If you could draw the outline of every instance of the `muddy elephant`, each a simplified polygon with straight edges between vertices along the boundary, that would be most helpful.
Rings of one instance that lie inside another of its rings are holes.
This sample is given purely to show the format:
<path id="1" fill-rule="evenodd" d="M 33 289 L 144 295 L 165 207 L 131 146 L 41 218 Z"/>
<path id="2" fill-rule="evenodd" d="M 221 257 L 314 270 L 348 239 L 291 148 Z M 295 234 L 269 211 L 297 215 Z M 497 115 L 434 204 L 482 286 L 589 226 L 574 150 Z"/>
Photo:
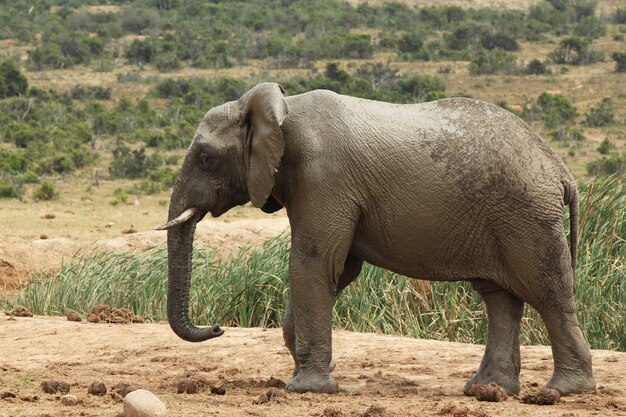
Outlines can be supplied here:
<path id="1" fill-rule="evenodd" d="M 574 277 L 577 248 L 578 196 L 574 178 L 562 161 L 526 123 L 508 111 L 474 99 L 452 98 L 422 104 L 400 105 L 355 98 L 321 90 L 288 97 L 279 84 L 260 83 L 238 99 L 210 109 L 198 127 L 172 193 L 168 222 L 159 228 L 168 230 L 168 320 L 174 332 L 184 340 L 198 342 L 222 335 L 219 325 L 200 329 L 192 324 L 188 311 L 193 236 L 196 224 L 209 212 L 214 218 L 247 201 L 269 213 L 285 207 L 292 231 L 289 271 L 290 299 L 284 323 L 284 338 L 295 362 L 295 373 L 286 388 L 293 391 L 335 392 L 338 386 L 332 377 L 332 310 L 336 294 L 358 277 L 363 261 L 411 277 L 442 281 L 469 280 L 485 301 L 488 318 L 488 339 L 480 367 L 464 388 L 467 395 L 472 384 L 497 383 L 511 393 L 519 392 L 520 355 L 519 330 L 525 301 L 539 312 L 550 336 L 555 368 L 547 386 L 566 394 L 593 389 L 592 358 L 576 317 L 574 293 Z M 563 224 L 564 205 L 570 209 L 569 248 Z"/>

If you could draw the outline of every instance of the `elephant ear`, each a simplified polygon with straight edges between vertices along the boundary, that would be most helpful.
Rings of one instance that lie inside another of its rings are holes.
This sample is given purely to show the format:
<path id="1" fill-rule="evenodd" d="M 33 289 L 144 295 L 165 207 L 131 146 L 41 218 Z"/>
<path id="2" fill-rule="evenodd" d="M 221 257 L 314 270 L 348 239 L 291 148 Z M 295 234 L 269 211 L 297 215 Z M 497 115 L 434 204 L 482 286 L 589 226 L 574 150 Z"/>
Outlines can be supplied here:
<path id="1" fill-rule="evenodd" d="M 240 99 L 243 105 L 244 113 L 249 124 L 248 146 L 249 158 L 249 166 L 247 176 L 247 183 L 250 200 L 254 206 L 260 208 L 264 206 L 275 184 L 275 175 L 284 152 L 285 144 L 281 127 L 288 113 L 288 108 L 284 98 L 284 89 L 276 83 L 262 83 L 253 88 Z"/>

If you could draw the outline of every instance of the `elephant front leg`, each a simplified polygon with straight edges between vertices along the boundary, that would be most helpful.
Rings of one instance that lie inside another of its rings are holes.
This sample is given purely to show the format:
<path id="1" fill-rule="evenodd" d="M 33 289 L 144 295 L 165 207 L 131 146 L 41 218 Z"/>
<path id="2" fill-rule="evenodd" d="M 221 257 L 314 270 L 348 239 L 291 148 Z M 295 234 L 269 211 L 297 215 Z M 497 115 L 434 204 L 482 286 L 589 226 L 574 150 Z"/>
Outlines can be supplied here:
<path id="1" fill-rule="evenodd" d="M 334 290 L 332 282 L 314 260 L 303 258 L 292 253 L 290 264 L 290 277 L 291 297 L 287 320 L 292 316 L 295 337 L 293 349 L 297 372 L 287 385 L 288 390 L 298 392 L 337 392 L 337 385 L 331 376 L 329 367 L 332 357 L 332 311 L 334 300 Z M 290 344 L 289 324 L 286 329 L 286 342 Z"/>
<path id="2" fill-rule="evenodd" d="M 295 322 L 293 312 L 292 300 L 290 297 L 286 310 L 283 328 L 283 334 L 285 345 L 289 350 L 294 361 L 294 371 L 292 376 L 296 376 L 300 370 L 300 366 L 296 354 L 296 345 Z M 362 265 L 362 260 L 349 255 L 345 262 L 343 271 L 340 276 L 336 291 L 337 294 L 350 284 L 360 273 Z M 332 372 L 337 364 L 332 359 L 328 365 L 328 371 Z"/>

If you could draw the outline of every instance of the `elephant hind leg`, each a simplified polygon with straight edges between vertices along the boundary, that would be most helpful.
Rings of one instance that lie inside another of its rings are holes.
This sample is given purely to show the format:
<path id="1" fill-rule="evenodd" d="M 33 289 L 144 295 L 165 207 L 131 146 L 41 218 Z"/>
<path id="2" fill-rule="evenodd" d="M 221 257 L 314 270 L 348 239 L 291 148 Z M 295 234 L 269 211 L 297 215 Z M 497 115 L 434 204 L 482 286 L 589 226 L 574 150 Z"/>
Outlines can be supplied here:
<path id="1" fill-rule="evenodd" d="M 486 305 L 488 317 L 488 330 L 487 343 L 482 361 L 478 370 L 466 384 L 464 390 L 464 395 L 472 395 L 471 390 L 473 384 L 488 384 L 494 382 L 503 388 L 510 394 L 517 394 L 520 390 L 519 376 L 520 372 L 520 359 L 519 336 L 521 320 L 523 312 L 524 302 L 520 299 L 496 284 L 485 280 L 479 279 L 472 281 L 472 285 L 480 294 Z"/>
<path id="2" fill-rule="evenodd" d="M 554 363 L 554 372 L 546 387 L 558 390 L 563 395 L 593 390 L 596 386 L 592 373 L 592 359 L 589 347 L 583 336 L 576 314 L 576 306 L 574 294 L 574 278 L 571 266 L 568 246 L 563 235 L 559 243 L 555 238 L 550 246 L 535 245 L 536 262 L 526 266 L 523 271 L 518 271 L 519 277 L 525 276 L 524 286 L 519 279 L 514 291 L 538 311 L 545 324 L 551 344 Z"/>
<path id="3" fill-rule="evenodd" d="M 536 306 L 545 324 L 550 338 L 554 362 L 554 372 L 546 386 L 557 390 L 563 395 L 588 391 L 595 389 L 596 384 L 592 374 L 592 359 L 589 347 L 583 336 L 575 311 L 575 300 L 572 292 L 563 302 L 556 302 L 552 304 L 545 303 Z"/>

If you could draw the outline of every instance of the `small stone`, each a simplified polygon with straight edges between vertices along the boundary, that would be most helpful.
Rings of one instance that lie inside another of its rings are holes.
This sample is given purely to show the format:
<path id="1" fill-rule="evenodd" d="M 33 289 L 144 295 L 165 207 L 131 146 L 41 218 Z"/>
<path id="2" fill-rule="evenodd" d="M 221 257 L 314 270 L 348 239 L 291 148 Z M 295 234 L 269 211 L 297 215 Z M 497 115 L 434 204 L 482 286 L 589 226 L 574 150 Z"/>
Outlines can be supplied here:
<path id="1" fill-rule="evenodd" d="M 45 234 L 40 234 L 40 237 L 38 237 L 42 240 L 44 240 L 48 239 L 48 236 Z"/>
<path id="2" fill-rule="evenodd" d="M 88 389 L 88 393 L 92 395 L 98 396 L 102 396 L 106 395 L 107 391 L 106 385 L 101 381 L 96 381 L 92 383 Z"/>
<path id="3" fill-rule="evenodd" d="M 61 403 L 66 406 L 73 406 L 77 405 L 78 401 L 77 397 L 68 394 L 61 397 Z"/>
<path id="4" fill-rule="evenodd" d="M 138 389 L 126 395 L 123 403 L 124 417 L 165 417 L 167 414 L 167 409 L 161 400 L 148 390 Z"/>
<path id="5" fill-rule="evenodd" d="M 41 217 L 41 218 L 46 219 L 55 219 L 56 217 L 57 216 L 53 213 L 48 213 L 42 216 Z"/>
<path id="6" fill-rule="evenodd" d="M 78 313 L 74 311 L 70 311 L 67 315 L 67 320 L 70 321 L 77 322 L 81 322 L 82 320 L 81 316 Z"/>

